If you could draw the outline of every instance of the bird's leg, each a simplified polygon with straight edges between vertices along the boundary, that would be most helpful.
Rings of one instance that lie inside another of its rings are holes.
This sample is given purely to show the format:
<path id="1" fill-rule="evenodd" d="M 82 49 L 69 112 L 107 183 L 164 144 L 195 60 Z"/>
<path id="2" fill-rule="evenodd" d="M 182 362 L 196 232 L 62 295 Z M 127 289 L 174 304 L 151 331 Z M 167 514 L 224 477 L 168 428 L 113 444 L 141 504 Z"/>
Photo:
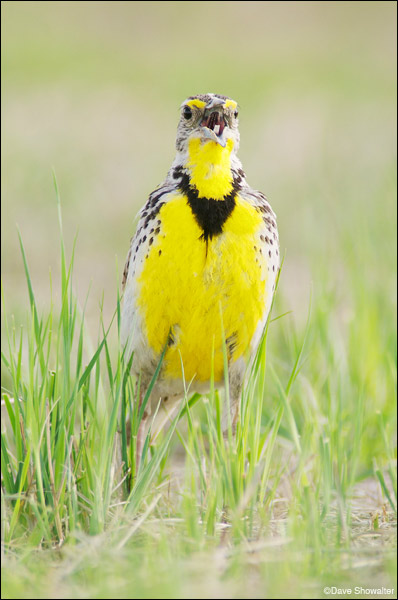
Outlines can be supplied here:
<path id="1" fill-rule="evenodd" d="M 231 423 L 231 429 L 233 437 L 236 435 L 237 423 L 239 419 L 240 411 L 240 395 L 234 397 L 230 399 L 229 408 L 229 412 L 227 406 L 225 406 L 224 412 L 222 420 L 222 426 L 224 439 L 228 439 L 229 425 Z"/>
<path id="2" fill-rule="evenodd" d="M 231 417 L 232 431 L 234 437 L 236 435 L 237 423 L 239 419 L 240 415 L 240 395 L 236 398 L 235 398 L 231 405 Z"/>
<path id="3" fill-rule="evenodd" d="M 243 382 L 243 370 L 237 370 L 229 369 L 229 404 L 226 397 L 225 401 L 224 412 L 222 422 L 222 424 L 224 439 L 228 439 L 228 435 L 229 425 L 231 425 L 232 434 L 234 438 L 236 434 L 237 424 L 239 419 L 240 413 L 241 398 Z"/>
<path id="4" fill-rule="evenodd" d="M 166 397 L 164 395 L 161 399 L 161 403 L 151 426 L 151 444 L 154 444 L 159 434 L 164 428 L 169 426 L 175 416 L 176 409 L 179 407 L 181 400 L 181 395 L 175 395 Z"/>
<path id="5" fill-rule="evenodd" d="M 142 455 L 142 451 L 145 440 L 146 434 L 146 425 L 149 417 L 151 413 L 151 399 L 149 398 L 138 427 L 136 445 L 136 472 L 138 471 L 140 464 Z M 142 403 L 145 396 L 144 391 L 140 388 L 140 394 L 138 411 L 141 409 Z"/>

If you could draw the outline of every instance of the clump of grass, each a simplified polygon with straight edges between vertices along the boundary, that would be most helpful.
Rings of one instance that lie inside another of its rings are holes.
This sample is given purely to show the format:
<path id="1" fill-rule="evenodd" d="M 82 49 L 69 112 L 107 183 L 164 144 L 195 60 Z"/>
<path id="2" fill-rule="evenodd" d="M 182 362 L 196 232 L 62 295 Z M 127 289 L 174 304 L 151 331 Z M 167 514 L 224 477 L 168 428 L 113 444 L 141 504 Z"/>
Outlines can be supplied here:
<path id="1" fill-rule="evenodd" d="M 52 303 L 50 311 L 41 317 L 36 301 L 21 235 L 20 243 L 28 290 L 30 314 L 26 329 L 9 317 L 3 293 L 6 344 L 2 357 L 7 382 L 2 393 L 6 416 L 2 432 L 2 492 L 3 550 L 6 561 L 6 597 L 23 597 L 29 587 L 33 597 L 82 597 L 186 597 L 191 585 L 197 585 L 198 597 L 213 597 L 213 588 L 226 597 L 251 597 L 284 594 L 294 581 L 298 595 L 337 578 L 351 582 L 347 568 L 355 568 L 356 562 L 369 566 L 369 552 L 378 553 L 385 579 L 393 580 L 390 544 L 358 548 L 354 537 L 372 531 L 373 540 L 383 531 L 389 536 L 396 512 L 396 484 L 393 447 L 384 418 L 388 413 L 383 400 L 371 427 L 377 426 L 381 439 L 371 465 L 362 458 L 368 452 L 366 435 L 368 391 L 340 361 L 319 305 L 310 309 L 305 330 L 297 332 L 288 318 L 270 320 L 241 399 L 241 417 L 235 437 L 222 433 L 223 396 L 213 383 L 207 398 L 187 394 L 175 419 L 153 448 L 146 439 L 141 467 L 136 468 L 135 441 L 142 412 L 135 401 L 136 388 L 130 374 L 131 360 L 126 361 L 119 344 L 110 344 L 111 331 L 118 337 L 120 321 L 120 298 L 117 292 L 115 315 L 106 327 L 100 314 L 98 342 L 92 343 L 85 324 L 85 305 L 81 309 L 73 291 L 74 246 L 68 263 L 62 235 L 61 203 L 55 181 L 59 217 L 61 290 L 59 307 Z M 384 498 L 383 510 L 370 520 L 352 506 L 357 485 L 370 474 L 372 469 Z M 266 342 L 269 332 L 277 326 L 279 331 L 280 358 L 267 366 Z M 313 355 L 316 342 L 325 354 L 328 370 L 322 371 L 325 362 Z M 125 427 L 129 418 L 132 424 L 131 444 Z M 39 583 L 44 571 L 49 583 Z M 178 476 L 178 455 L 183 465 Z"/>
<path id="2" fill-rule="evenodd" d="M 24 264 L 30 304 L 30 326 L 26 331 L 22 326 L 18 331 L 15 323 L 5 320 L 7 351 L 1 355 L 9 376 L 10 388 L 5 390 L 2 397 L 8 416 L 6 426 L 2 434 L 2 464 L 5 507 L 4 540 L 6 546 L 18 537 L 28 534 L 32 544 L 51 546 L 63 543 L 76 529 L 95 534 L 101 533 L 109 520 L 110 508 L 116 498 L 122 497 L 126 509 L 133 511 L 138 509 L 167 446 L 167 438 L 155 451 L 137 478 L 134 472 L 134 443 L 129 457 L 127 452 L 125 419 L 119 415 L 133 414 L 133 430 L 137 428 L 141 417 L 134 402 L 134 389 L 129 373 L 131 362 L 125 362 L 121 350 L 111 355 L 108 342 L 108 334 L 115 318 L 120 319 L 120 300 L 118 296 L 116 312 L 108 329 L 100 322 L 101 335 L 94 351 L 89 356 L 84 308 L 80 309 L 72 288 L 74 249 L 68 264 L 62 236 L 62 219 L 58 189 L 55 181 L 61 237 L 61 304 L 58 309 L 52 305 L 48 315 L 40 318 L 21 235 L 20 244 Z M 133 476 L 135 482 L 130 492 L 129 482 Z M 120 494 L 122 489 L 129 490 L 129 494 Z"/>

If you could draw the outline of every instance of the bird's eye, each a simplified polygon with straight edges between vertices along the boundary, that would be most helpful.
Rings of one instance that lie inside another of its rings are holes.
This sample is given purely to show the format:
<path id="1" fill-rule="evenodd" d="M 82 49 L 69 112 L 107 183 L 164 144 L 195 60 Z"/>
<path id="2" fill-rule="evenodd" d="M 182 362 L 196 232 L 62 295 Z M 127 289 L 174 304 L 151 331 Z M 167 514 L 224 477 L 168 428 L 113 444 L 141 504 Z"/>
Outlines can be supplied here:
<path id="1" fill-rule="evenodd" d="M 235 111 L 234 113 L 234 117 L 237 118 L 238 116 L 238 111 Z"/>
<path id="2" fill-rule="evenodd" d="M 189 120 L 192 116 L 192 109 L 187 106 L 185 106 L 182 112 L 183 116 L 186 120 Z"/>

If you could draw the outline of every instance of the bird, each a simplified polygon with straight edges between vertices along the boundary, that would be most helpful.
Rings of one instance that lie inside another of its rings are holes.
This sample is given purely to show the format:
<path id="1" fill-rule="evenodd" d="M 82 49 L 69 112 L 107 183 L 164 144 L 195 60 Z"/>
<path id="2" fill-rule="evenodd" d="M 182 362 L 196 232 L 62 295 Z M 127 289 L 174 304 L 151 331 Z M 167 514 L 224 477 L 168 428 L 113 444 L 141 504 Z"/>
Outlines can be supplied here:
<path id="1" fill-rule="evenodd" d="M 137 435 L 136 452 L 139 465 L 144 441 L 150 431 L 152 442 L 175 412 L 188 389 L 203 394 L 208 393 L 211 380 L 220 390 L 228 380 L 230 413 L 224 412 L 224 429 L 229 424 L 236 431 L 242 389 L 249 366 L 254 359 L 268 319 L 280 265 L 278 229 L 275 215 L 265 195 L 250 187 L 237 154 L 240 140 L 237 102 L 225 95 L 207 93 L 188 97 L 181 105 L 176 140 L 176 155 L 164 181 L 149 196 L 139 215 L 136 231 L 131 240 L 122 279 L 121 342 L 128 357 L 132 357 L 131 371 L 139 383 L 139 403 L 140 407 L 160 363 L 160 369 L 143 412 Z M 225 375 L 225 356 L 227 361 L 227 380 Z M 149 421 L 154 412 L 156 420 Z"/>

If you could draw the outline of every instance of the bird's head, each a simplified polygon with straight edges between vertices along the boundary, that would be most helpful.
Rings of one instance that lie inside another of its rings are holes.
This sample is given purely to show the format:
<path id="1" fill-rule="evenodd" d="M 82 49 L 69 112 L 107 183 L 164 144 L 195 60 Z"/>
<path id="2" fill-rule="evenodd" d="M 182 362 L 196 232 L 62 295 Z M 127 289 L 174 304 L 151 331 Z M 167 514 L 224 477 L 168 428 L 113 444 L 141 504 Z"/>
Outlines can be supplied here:
<path id="1" fill-rule="evenodd" d="M 203 144 L 208 143 L 214 143 L 224 148 L 228 145 L 229 151 L 237 152 L 239 144 L 238 117 L 238 107 L 235 101 L 223 95 L 209 93 L 201 95 L 191 96 L 182 103 L 181 108 L 181 114 L 177 132 L 176 147 L 179 152 L 184 153 L 188 148 L 189 142 L 194 139 L 200 139 Z"/>

